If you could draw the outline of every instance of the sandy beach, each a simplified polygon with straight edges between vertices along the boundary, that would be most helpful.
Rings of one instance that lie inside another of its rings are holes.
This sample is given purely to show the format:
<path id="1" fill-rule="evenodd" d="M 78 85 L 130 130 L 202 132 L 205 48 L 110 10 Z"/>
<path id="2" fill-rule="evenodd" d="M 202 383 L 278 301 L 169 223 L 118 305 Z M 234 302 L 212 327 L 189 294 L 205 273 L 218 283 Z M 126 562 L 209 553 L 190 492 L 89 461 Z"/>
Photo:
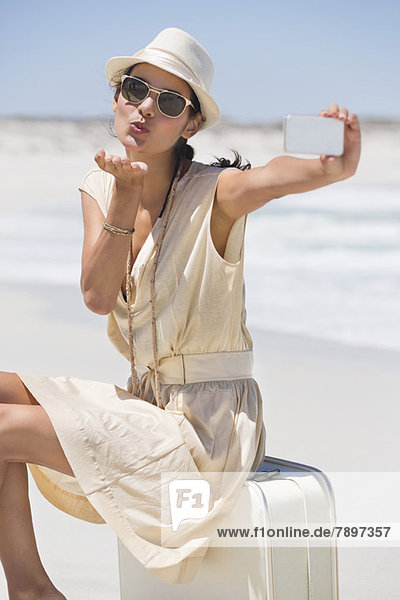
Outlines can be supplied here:
<path id="1" fill-rule="evenodd" d="M 264 403 L 264 416 L 267 432 L 267 454 L 312 465 L 327 472 L 344 471 L 364 472 L 400 471 L 400 456 L 398 450 L 398 431 L 400 382 L 396 370 L 400 356 L 395 352 L 357 348 L 305 337 L 252 330 L 255 352 L 255 376 L 261 387 Z M 53 375 L 67 374 L 124 385 L 128 372 L 128 365 L 110 344 L 105 333 L 106 318 L 92 313 L 83 305 L 79 289 L 70 287 L 24 286 L 0 286 L 2 344 L 0 351 L 2 369 Z M 42 497 L 29 473 L 31 501 L 40 552 L 44 563 L 54 581 L 70 600 L 119 600 L 117 545 L 116 537 L 107 525 L 93 525 L 73 518 L 57 510 Z M 370 600 L 380 597 L 390 600 L 398 598 L 400 590 L 395 568 L 400 559 L 400 548 L 339 548 L 339 579 L 341 600 Z M 337 520 L 348 514 L 346 497 L 337 496 Z M 6 597 L 4 576 L 0 580 L 0 596 Z M 370 495 L 378 494 L 371 481 Z M 381 514 L 381 520 L 385 522 L 387 514 Z"/>

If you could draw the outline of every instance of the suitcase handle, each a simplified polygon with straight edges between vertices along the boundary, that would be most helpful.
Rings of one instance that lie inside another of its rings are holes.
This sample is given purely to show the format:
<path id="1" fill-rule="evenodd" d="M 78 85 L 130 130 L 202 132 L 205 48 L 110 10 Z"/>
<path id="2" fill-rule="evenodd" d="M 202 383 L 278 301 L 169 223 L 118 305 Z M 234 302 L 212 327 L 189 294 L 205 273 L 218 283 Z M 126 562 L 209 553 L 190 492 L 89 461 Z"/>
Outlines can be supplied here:
<path id="1" fill-rule="evenodd" d="M 279 474 L 281 469 L 277 468 L 272 468 L 265 471 L 259 471 L 255 473 L 253 477 L 251 477 L 252 480 L 260 482 L 269 479 L 275 475 Z"/>

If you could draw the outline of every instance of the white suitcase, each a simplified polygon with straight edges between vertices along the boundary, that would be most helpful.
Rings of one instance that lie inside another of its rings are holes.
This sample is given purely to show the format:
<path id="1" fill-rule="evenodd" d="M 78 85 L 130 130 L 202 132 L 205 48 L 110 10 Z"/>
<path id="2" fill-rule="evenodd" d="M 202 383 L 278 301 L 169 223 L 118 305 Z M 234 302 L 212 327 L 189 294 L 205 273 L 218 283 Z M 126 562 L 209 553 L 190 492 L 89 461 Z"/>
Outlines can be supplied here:
<path id="1" fill-rule="evenodd" d="M 322 546 L 304 543 L 300 546 L 290 545 L 273 545 L 266 536 L 257 546 L 223 546 L 211 544 L 193 581 L 187 584 L 167 584 L 146 569 L 127 549 L 118 538 L 118 547 L 121 600 L 166 600 L 174 598 L 180 600 L 219 600 L 227 598 L 234 600 L 338 600 L 337 550 L 335 538 L 331 538 Z M 325 474 L 314 467 L 266 455 L 257 473 L 250 473 L 234 505 L 232 512 L 221 522 L 220 527 L 231 528 L 244 521 L 267 529 L 283 522 L 296 522 L 296 526 L 303 527 L 313 523 L 335 524 L 336 520 L 333 491 Z"/>

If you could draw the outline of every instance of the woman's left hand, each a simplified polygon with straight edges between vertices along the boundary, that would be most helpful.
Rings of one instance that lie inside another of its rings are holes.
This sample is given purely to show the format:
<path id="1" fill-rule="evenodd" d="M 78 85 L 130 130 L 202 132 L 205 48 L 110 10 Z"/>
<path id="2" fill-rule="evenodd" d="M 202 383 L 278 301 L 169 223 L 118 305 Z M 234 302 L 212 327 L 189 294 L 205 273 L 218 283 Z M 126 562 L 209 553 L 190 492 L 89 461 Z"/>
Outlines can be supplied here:
<path id="1" fill-rule="evenodd" d="M 321 155 L 320 159 L 325 171 L 329 175 L 342 180 L 355 174 L 360 157 L 361 147 L 361 134 L 359 122 L 356 114 L 352 113 L 349 114 L 347 108 L 339 108 L 337 104 L 333 103 L 329 105 L 329 110 L 320 110 L 320 116 L 325 116 L 329 118 L 338 118 L 344 122 L 344 149 L 343 154 L 339 156 Z"/>

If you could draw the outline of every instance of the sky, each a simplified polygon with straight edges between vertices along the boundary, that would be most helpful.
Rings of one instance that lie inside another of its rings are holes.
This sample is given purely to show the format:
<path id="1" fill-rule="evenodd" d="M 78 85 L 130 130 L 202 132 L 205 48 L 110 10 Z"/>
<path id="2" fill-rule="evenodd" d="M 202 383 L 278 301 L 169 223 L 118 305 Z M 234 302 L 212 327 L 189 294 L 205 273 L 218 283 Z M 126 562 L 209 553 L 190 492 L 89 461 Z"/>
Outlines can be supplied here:
<path id="1" fill-rule="evenodd" d="M 139 0 L 135 2 L 123 0 L 70 0 L 66 2 L 31 0 L 0 0 L 0 67 L 2 78 L 0 93 L 0 117 L 71 118 L 110 118 L 112 91 L 105 77 L 104 64 L 111 56 L 130 55 L 145 46 L 165 27 L 178 27 L 190 33 L 205 47 L 213 59 L 215 72 L 211 93 L 220 107 L 223 118 L 242 123 L 280 122 L 285 114 L 317 114 L 333 102 L 357 114 L 359 118 L 400 119 L 400 3 L 396 0 L 338 0 L 331 2 L 308 0 L 176 0 Z"/>

